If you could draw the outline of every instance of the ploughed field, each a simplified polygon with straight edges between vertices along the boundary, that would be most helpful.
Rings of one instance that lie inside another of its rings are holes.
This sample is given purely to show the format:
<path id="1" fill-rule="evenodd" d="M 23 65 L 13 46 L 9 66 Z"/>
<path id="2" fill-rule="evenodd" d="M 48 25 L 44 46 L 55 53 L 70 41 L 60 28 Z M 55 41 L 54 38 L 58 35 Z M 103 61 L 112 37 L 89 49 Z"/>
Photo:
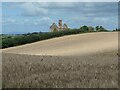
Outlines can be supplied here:
<path id="1" fill-rule="evenodd" d="M 117 88 L 118 86 L 118 37 L 117 32 L 101 32 L 97 33 L 81 34 L 65 36 L 42 41 L 35 42 L 35 43 L 18 46 L 4 49 L 2 51 L 2 71 L 3 69 L 2 76 L 2 84 L 3 88 L 31 88 L 29 87 L 36 88 Z"/>
<path id="2" fill-rule="evenodd" d="M 44 55 L 61 56 L 77 56 L 89 54 L 97 53 L 113 50 L 117 50 L 118 44 L 118 32 L 98 32 L 96 33 L 89 33 L 73 35 L 64 36 L 62 37 L 56 38 L 40 41 L 33 43 L 19 46 L 3 49 L 3 52 L 10 53 L 20 54 L 37 55 Z"/>

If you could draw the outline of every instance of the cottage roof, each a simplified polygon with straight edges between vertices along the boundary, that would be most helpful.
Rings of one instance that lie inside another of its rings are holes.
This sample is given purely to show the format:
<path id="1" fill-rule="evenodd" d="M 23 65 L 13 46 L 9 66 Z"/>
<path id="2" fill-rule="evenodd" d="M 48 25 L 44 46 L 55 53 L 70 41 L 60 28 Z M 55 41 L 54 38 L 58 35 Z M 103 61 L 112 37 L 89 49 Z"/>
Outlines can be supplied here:
<path id="1" fill-rule="evenodd" d="M 68 28 L 67 24 L 64 23 L 63 28 Z"/>
<path id="2" fill-rule="evenodd" d="M 49 27 L 52 28 L 58 28 L 58 26 L 54 23 Z"/>

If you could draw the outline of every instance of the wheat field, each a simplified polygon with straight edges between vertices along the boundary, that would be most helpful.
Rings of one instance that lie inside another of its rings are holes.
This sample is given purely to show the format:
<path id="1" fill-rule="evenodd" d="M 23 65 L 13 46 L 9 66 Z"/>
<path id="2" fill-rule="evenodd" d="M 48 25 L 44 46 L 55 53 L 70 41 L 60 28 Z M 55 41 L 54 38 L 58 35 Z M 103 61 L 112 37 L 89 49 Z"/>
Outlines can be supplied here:
<path id="1" fill-rule="evenodd" d="M 12 54 L 7 53 L 3 53 L 3 82 L 2 84 L 3 88 L 49 88 L 117 88 L 118 86 L 118 63 L 117 52 L 113 51 L 109 52 L 92 55 L 76 57 L 70 56 L 45 56 L 26 55 Z"/>

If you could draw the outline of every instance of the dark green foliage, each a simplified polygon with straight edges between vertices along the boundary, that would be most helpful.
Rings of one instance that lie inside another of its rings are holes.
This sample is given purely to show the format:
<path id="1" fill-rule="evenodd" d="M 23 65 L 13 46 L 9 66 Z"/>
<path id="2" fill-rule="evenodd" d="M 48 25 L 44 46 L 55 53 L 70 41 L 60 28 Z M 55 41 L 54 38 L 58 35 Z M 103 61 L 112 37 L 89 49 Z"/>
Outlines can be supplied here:
<path id="1" fill-rule="evenodd" d="M 5 48 L 14 46 L 14 40 L 9 38 L 2 41 L 2 48 Z"/>
<path id="2" fill-rule="evenodd" d="M 104 28 L 105 27 L 100 26 L 96 26 L 96 31 L 99 32 L 106 31 L 104 32 L 109 31 Z"/>
<path id="3" fill-rule="evenodd" d="M 83 26 L 78 29 L 68 29 L 64 31 L 56 31 L 55 29 L 55 32 L 36 32 L 24 34 L 20 35 L 12 36 L 7 35 L 9 36 L 2 35 L 2 41 L 1 39 L 2 43 L 2 47 L 0 44 L 0 48 L 8 48 L 9 47 L 21 45 L 34 42 L 42 40 L 44 40 L 48 39 L 62 36 L 67 35 L 75 34 L 84 33 L 91 32 L 95 32 L 93 27 L 91 25 L 90 27 L 83 25 L 85 26 Z M 97 26 L 96 29 L 98 31 L 108 31 L 105 29 L 101 26 Z"/>
<path id="4" fill-rule="evenodd" d="M 86 31 L 85 32 L 89 31 L 89 28 L 88 27 L 84 25 L 85 26 L 80 27 L 81 32 L 82 31 Z"/>
<path id="5" fill-rule="evenodd" d="M 99 30 L 99 26 L 97 26 L 95 28 L 97 32 Z"/>
<path id="6" fill-rule="evenodd" d="M 114 31 L 113 29 L 114 33 L 116 31 L 120 31 L 119 27 L 117 30 L 117 27 Z"/>

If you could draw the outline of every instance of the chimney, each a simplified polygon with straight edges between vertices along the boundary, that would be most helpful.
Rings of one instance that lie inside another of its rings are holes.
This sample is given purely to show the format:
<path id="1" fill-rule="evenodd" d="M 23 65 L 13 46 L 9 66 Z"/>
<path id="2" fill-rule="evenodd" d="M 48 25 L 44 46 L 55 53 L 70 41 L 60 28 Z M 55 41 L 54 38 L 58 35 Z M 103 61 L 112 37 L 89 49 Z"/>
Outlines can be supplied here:
<path id="1" fill-rule="evenodd" d="M 62 30 L 62 20 L 59 20 L 59 29 Z"/>

